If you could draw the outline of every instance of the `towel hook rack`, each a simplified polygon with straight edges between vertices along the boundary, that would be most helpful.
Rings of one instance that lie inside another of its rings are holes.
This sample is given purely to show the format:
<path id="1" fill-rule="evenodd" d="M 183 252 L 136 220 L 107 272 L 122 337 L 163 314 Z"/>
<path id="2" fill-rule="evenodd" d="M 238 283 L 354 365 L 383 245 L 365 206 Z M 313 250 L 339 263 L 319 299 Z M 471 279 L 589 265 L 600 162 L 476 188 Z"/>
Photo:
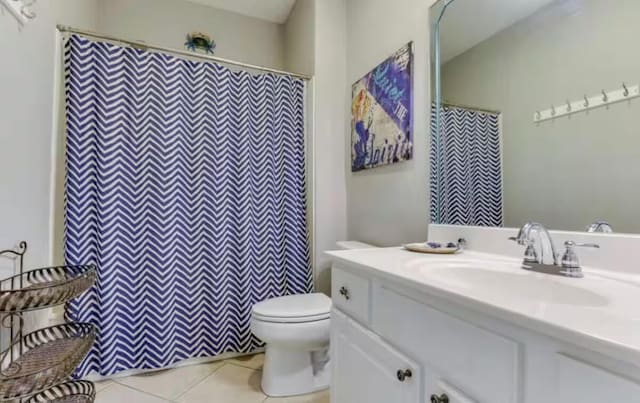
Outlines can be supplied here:
<path id="1" fill-rule="evenodd" d="M 543 110 L 537 109 L 533 114 L 533 120 L 537 123 L 593 109 L 601 107 L 606 107 L 621 102 L 627 102 L 633 99 L 640 97 L 640 85 L 629 85 L 625 82 L 622 82 L 622 86 L 610 91 L 602 90 L 591 96 L 586 94 L 574 101 L 569 98 L 563 103 L 552 105 L 547 109 Z"/>

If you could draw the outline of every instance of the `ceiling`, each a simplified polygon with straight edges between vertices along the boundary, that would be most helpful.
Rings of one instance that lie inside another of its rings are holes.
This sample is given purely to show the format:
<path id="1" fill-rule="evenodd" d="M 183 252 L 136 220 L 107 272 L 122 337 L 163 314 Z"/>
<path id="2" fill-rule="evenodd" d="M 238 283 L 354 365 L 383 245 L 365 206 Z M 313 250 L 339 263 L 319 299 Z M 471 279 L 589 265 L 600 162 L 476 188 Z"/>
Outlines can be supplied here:
<path id="1" fill-rule="evenodd" d="M 187 0 L 192 2 L 233 12 L 280 24 L 286 22 L 292 9 L 295 4 L 296 0 Z"/>
<path id="2" fill-rule="evenodd" d="M 455 0 L 448 8 L 442 22 L 441 41 L 442 61 L 446 62 L 472 48 L 476 45 L 517 22 L 527 17 L 548 4 L 557 0 Z"/>

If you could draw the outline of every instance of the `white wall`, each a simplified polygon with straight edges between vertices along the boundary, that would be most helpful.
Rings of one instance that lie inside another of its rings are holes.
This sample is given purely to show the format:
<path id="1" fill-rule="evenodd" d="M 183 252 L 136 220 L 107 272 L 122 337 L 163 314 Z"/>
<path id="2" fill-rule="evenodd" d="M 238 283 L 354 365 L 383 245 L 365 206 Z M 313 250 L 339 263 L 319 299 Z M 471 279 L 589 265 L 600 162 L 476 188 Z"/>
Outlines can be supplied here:
<path id="1" fill-rule="evenodd" d="M 348 159 L 350 154 L 350 137 L 349 112 L 345 113 L 344 138 L 346 154 L 342 161 L 346 174 L 348 205 L 348 237 L 383 246 L 396 245 L 405 242 L 414 242 L 426 240 L 429 204 L 428 185 L 428 129 L 430 97 L 429 84 L 430 69 L 429 64 L 430 54 L 429 9 L 434 0 L 349 0 L 347 4 L 348 30 L 347 51 L 348 55 L 347 84 L 343 93 L 350 102 L 350 85 L 409 41 L 414 41 L 415 58 L 414 71 L 414 159 L 408 162 L 352 173 Z"/>
<path id="2" fill-rule="evenodd" d="M 286 70 L 305 74 L 309 75 L 313 75 L 315 68 L 315 15 L 316 0 L 297 0 L 297 1 L 287 21 L 284 26 L 284 62 Z"/>
<path id="3" fill-rule="evenodd" d="M 315 73 L 315 37 L 316 15 L 315 10 L 316 0 L 298 0 L 294 6 L 288 19 L 284 26 L 285 60 L 285 70 L 311 75 Z M 317 246 L 315 242 L 314 209 L 315 182 L 314 177 L 314 130 L 315 126 L 314 113 L 315 108 L 314 99 L 314 80 L 307 82 L 306 101 L 306 138 L 307 170 L 306 174 L 307 182 L 307 216 L 309 232 L 311 239 L 312 265 L 314 269 L 314 280 L 318 273 L 315 269 L 316 265 Z M 329 292 L 326 288 L 322 291 Z"/>
<path id="4" fill-rule="evenodd" d="M 311 164 L 309 177 L 312 214 L 314 218 L 311 228 L 314 254 L 313 261 L 317 290 L 328 294 L 330 290 L 330 261 L 322 252 L 336 248 L 336 241 L 347 239 L 347 221 L 345 171 L 344 127 L 349 118 L 347 114 L 347 101 L 344 97 L 344 90 L 347 86 L 346 76 L 347 64 L 346 0 L 298 0 L 285 27 L 285 65 L 288 70 L 314 75 L 310 100 L 311 118 L 308 143 Z"/>
<path id="5" fill-rule="evenodd" d="M 0 249 L 13 246 L 19 240 L 25 239 L 29 244 L 26 265 L 32 267 L 49 263 L 50 209 L 50 200 L 53 106 L 55 32 L 55 23 L 61 23 L 95 29 L 96 0 L 39 0 L 34 9 L 38 14 L 37 18 L 20 30 L 16 22 L 9 13 L 0 14 L 0 153 Z"/>
<path id="6" fill-rule="evenodd" d="M 50 264 L 50 224 L 51 177 L 54 111 L 53 102 L 55 67 L 54 51 L 56 46 L 55 24 L 59 23 L 95 29 L 97 4 L 96 0 L 39 0 L 34 9 L 38 14 L 37 18 L 20 30 L 16 22 L 9 13 L 0 14 L 0 122 L 0 249 L 13 248 L 19 240 L 25 240 L 30 244 L 25 260 L 25 268 L 28 269 Z M 34 318 L 29 316 L 27 325 L 31 327 L 45 320 L 46 315 L 40 313 Z M 0 261 L 0 276 L 5 277 L 13 267 Z"/>
<path id="7" fill-rule="evenodd" d="M 347 109 L 347 101 L 344 96 L 346 85 L 347 54 L 346 37 L 346 5 L 351 0 L 315 0 L 315 60 L 314 143 L 314 189 L 315 226 L 314 230 L 316 283 L 317 289 L 328 293 L 330 288 L 330 261 L 322 252 L 335 249 L 335 242 L 347 238 L 347 224 L 345 170 L 345 124 L 348 120 Z"/>
<path id="8" fill-rule="evenodd" d="M 181 0 L 99 0 L 99 11 L 98 31 L 124 38 L 138 40 L 178 49 L 184 49 L 185 35 L 194 31 L 206 32 L 217 42 L 216 55 L 224 58 L 281 69 L 284 67 L 284 27 L 280 24 L 273 23 L 250 17 Z"/>

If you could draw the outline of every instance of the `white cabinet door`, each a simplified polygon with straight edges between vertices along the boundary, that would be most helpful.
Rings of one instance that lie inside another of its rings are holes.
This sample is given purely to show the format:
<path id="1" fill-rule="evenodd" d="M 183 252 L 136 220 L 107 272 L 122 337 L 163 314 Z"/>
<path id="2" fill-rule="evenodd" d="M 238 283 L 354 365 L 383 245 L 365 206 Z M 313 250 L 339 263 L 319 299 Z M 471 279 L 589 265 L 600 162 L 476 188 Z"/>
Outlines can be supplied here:
<path id="1" fill-rule="evenodd" d="M 422 374 L 420 369 L 414 362 L 395 350 L 376 335 L 359 325 L 338 311 L 332 312 L 332 331 L 331 340 L 333 373 L 331 403 L 422 403 L 420 398 Z"/>

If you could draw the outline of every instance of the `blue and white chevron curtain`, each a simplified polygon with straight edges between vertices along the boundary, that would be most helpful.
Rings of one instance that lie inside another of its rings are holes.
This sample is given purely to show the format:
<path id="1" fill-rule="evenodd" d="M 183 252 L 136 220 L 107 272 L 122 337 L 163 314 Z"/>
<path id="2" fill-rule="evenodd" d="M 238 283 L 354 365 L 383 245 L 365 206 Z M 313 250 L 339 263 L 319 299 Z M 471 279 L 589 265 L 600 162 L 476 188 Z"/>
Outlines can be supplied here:
<path id="1" fill-rule="evenodd" d="M 96 373 L 107 376 L 124 370 L 162 368 L 187 358 L 215 356 L 227 352 L 251 352 L 261 345 L 249 330 L 250 313 L 253 303 L 272 297 L 312 291 L 306 211 L 304 123 L 304 81 L 290 77 L 234 71 L 218 64 L 181 59 L 172 56 L 71 36 L 65 46 L 67 143 L 66 156 L 65 258 L 68 264 L 92 263 L 98 266 L 99 278 L 96 288 L 68 306 L 68 319 L 94 323 L 99 331 L 98 341 L 77 375 Z"/>
<path id="2" fill-rule="evenodd" d="M 431 222 L 443 224 L 483 226 L 503 226 L 503 205 L 500 115 L 465 108 L 444 106 L 442 112 L 440 140 L 437 139 L 435 118 L 431 118 L 431 168 L 430 172 L 431 212 Z M 432 108 L 432 117 L 436 110 L 435 104 Z M 436 154 L 440 145 L 440 157 Z"/>

